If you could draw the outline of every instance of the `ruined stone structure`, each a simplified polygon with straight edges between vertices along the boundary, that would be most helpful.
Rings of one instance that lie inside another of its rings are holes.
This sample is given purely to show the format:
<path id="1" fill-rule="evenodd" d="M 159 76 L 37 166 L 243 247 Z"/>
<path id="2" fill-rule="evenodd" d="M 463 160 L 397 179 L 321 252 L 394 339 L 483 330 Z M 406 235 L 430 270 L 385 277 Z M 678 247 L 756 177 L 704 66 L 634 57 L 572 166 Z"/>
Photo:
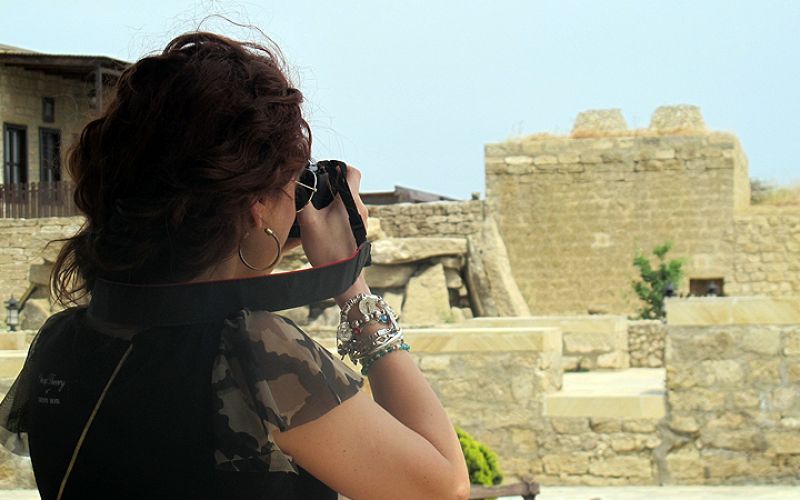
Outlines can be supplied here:
<path id="1" fill-rule="evenodd" d="M 685 278 L 678 291 L 688 295 L 691 281 L 703 288 L 703 280 L 721 280 L 724 295 L 766 294 L 774 296 L 800 294 L 800 210 L 788 208 L 751 208 L 746 154 L 734 134 L 706 130 L 698 109 L 690 106 L 660 107 L 653 115 L 650 129 L 628 131 L 618 110 L 581 113 L 571 136 L 534 135 L 485 146 L 487 202 L 506 243 L 515 278 L 532 312 L 539 314 L 585 313 L 589 310 L 631 314 L 640 304 L 629 282 L 639 277 L 631 261 L 638 250 L 652 258 L 652 248 L 670 239 L 675 243 L 667 258 L 686 257 Z"/>

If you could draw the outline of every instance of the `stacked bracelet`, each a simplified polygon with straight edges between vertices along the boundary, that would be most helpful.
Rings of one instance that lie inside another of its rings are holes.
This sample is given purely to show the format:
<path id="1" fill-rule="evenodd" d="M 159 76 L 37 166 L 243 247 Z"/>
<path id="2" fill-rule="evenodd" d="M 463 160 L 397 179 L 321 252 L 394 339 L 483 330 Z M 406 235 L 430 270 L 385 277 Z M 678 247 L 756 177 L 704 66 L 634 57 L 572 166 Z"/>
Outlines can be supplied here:
<path id="1" fill-rule="evenodd" d="M 362 361 L 362 366 L 361 375 L 367 376 L 370 367 L 379 359 L 387 354 L 396 350 L 403 350 L 410 351 L 410 346 L 404 342 L 396 343 L 382 349 L 372 357 L 366 360 Z"/>
<path id="2" fill-rule="evenodd" d="M 346 354 L 354 364 L 362 363 L 362 374 L 367 375 L 368 367 L 387 353 L 400 349 L 409 350 L 410 346 L 404 342 L 403 333 L 397 322 L 397 317 L 393 309 L 378 295 L 361 293 L 350 299 L 342 306 L 340 323 L 337 332 L 337 349 L 343 360 Z M 365 325 L 374 323 L 383 324 L 387 326 L 369 334 L 362 334 L 362 329 Z M 361 317 L 354 320 L 349 320 L 350 311 L 357 304 Z"/>

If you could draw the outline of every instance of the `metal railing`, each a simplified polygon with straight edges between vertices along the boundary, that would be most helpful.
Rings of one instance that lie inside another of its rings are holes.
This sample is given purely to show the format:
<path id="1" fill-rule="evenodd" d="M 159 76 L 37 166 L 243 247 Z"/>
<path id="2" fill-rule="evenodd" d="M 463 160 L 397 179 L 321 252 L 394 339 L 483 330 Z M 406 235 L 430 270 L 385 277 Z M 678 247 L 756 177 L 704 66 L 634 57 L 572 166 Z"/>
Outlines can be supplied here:
<path id="1" fill-rule="evenodd" d="M 66 217 L 80 215 L 74 204 L 73 195 L 74 183 L 68 181 L 51 182 L 14 183 L 0 185 L 0 218 L 27 218 Z"/>

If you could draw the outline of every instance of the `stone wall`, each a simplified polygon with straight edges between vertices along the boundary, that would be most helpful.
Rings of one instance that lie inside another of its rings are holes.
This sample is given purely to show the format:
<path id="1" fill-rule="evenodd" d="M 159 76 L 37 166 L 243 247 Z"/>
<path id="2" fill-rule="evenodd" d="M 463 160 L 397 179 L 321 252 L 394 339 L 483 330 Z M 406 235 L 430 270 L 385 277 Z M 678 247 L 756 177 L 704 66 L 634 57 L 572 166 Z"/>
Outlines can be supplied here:
<path id="1" fill-rule="evenodd" d="M 667 330 L 666 324 L 660 320 L 639 320 L 628 322 L 628 342 L 630 366 L 636 368 L 659 368 L 664 366 L 664 357 L 666 330 Z"/>
<path id="2" fill-rule="evenodd" d="M 662 431 L 664 442 L 661 449 L 666 451 L 664 477 L 666 482 L 680 484 L 800 483 L 800 325 L 729 325 L 670 326 L 667 338 L 666 362 L 669 413 Z"/>
<path id="3" fill-rule="evenodd" d="M 31 266 L 44 263 L 46 258 L 52 261 L 63 243 L 54 243 L 45 250 L 45 246 L 48 241 L 73 235 L 79 230 L 84 221 L 83 217 L 66 217 L 62 218 L 18 219 L 6 219 L 0 218 L 0 297 L 5 301 L 13 294 L 17 300 L 27 290 L 30 283 L 29 276 Z"/>
<path id="4" fill-rule="evenodd" d="M 735 281 L 738 224 L 734 216 L 749 207 L 749 187 L 746 156 L 734 134 L 706 131 L 697 108 L 667 107 L 656 109 L 649 129 L 626 130 L 623 119 L 611 113 L 594 121 L 591 114 L 580 117 L 572 136 L 535 135 L 485 146 L 487 203 L 505 240 L 518 284 L 533 314 L 580 314 L 592 309 L 621 314 L 633 314 L 641 306 L 630 284 L 639 276 L 631 261 L 638 250 L 653 259 L 652 248 L 670 239 L 675 243 L 667 258 L 686 257 L 684 269 L 686 278 L 723 278 L 726 284 Z M 752 289 L 763 278 L 758 275 L 746 277 Z M 798 266 L 797 253 L 788 257 L 784 265 Z M 689 283 L 685 278 L 677 293 L 688 293 Z M 786 284 L 762 287 L 776 294 Z M 787 252 L 789 240 L 783 235 L 784 241 L 781 252 Z M 800 281 L 792 274 L 792 289 L 800 285 Z"/>
<path id="5" fill-rule="evenodd" d="M 772 296 L 787 295 L 800 295 L 800 209 L 792 207 L 754 207 L 735 216 L 735 243 L 733 267 L 730 283 L 726 283 L 726 293 L 734 295 L 744 295 L 763 294 Z"/>
<path id="6" fill-rule="evenodd" d="M 368 205 L 369 215 L 381 220 L 381 226 L 386 235 L 390 237 L 415 237 L 422 236 L 445 237 L 465 237 L 479 232 L 481 224 L 485 217 L 485 202 L 480 200 L 470 200 L 466 201 L 448 201 L 417 203 L 401 203 L 390 205 Z"/>
<path id="7" fill-rule="evenodd" d="M 93 109 L 88 96 L 89 91 L 94 88 L 94 80 L 85 82 L 37 71 L 30 71 L 16 67 L 11 67 L 0 64 L 0 122 L 27 126 L 27 146 L 28 182 L 36 182 L 40 181 L 39 140 L 39 128 L 59 129 L 61 133 L 62 169 L 62 180 L 66 180 L 63 167 L 66 150 L 78 137 L 85 124 L 92 118 Z M 55 105 L 55 121 L 51 123 L 42 121 L 42 97 L 53 97 Z M 3 144 L 0 140 L 0 157 L 2 157 Z M 0 183 L 4 182 L 4 178 L 0 178 Z"/>
<path id="8" fill-rule="evenodd" d="M 543 485 L 649 485 L 658 484 L 658 470 L 652 455 L 654 449 L 661 443 L 657 430 L 657 420 L 649 419 L 563 417 L 543 419 L 540 431 L 537 435 L 536 443 L 538 458 L 529 464 L 535 479 Z"/>

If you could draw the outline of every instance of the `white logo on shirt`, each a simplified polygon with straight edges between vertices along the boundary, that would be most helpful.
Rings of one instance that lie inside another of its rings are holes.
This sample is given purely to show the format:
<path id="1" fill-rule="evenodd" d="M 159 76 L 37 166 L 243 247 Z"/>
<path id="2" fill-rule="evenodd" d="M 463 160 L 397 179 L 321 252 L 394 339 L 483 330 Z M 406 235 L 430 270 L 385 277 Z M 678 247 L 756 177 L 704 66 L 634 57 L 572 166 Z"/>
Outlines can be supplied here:
<path id="1" fill-rule="evenodd" d="M 60 404 L 61 402 L 59 397 L 52 397 L 51 394 L 56 391 L 60 394 L 65 387 L 66 381 L 63 379 L 58 379 L 54 373 L 51 373 L 46 376 L 47 377 L 40 375 L 38 381 L 41 386 L 44 386 L 44 396 L 37 397 L 37 402 L 45 404 Z"/>

